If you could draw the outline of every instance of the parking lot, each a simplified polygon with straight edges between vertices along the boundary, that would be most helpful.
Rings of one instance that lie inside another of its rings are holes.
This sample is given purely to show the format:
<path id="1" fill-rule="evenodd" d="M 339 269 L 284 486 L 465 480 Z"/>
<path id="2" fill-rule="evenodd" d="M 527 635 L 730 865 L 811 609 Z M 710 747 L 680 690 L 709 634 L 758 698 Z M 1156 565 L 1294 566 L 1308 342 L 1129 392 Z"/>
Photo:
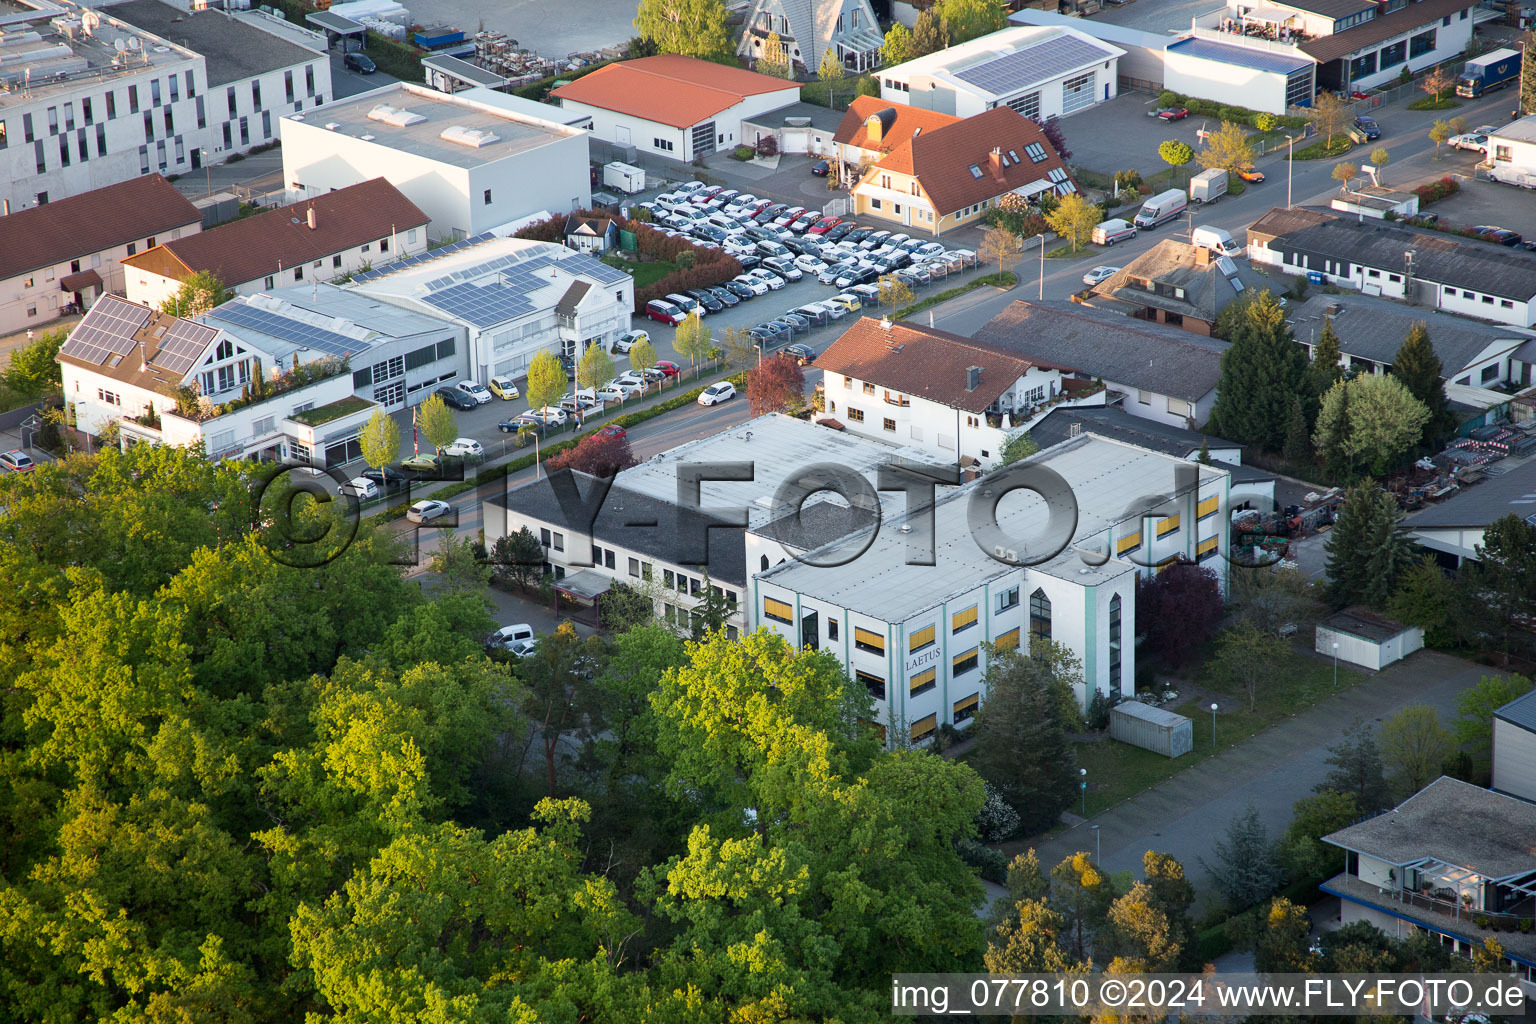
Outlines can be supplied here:
<path id="1" fill-rule="evenodd" d="M 1140 92 L 1125 92 L 1108 101 L 1074 114 L 1061 122 L 1072 164 L 1106 174 L 1133 168 L 1146 175 L 1168 170 L 1168 166 L 1158 154 L 1158 146 L 1166 140 L 1177 139 L 1185 142 L 1198 152 L 1203 145 L 1196 134 L 1202 127 L 1213 131 L 1220 126 L 1214 119 L 1193 114 L 1180 121 L 1168 122 L 1146 115 L 1157 108 L 1157 96 Z M 1198 172 L 1199 168 L 1193 163 L 1184 168 L 1184 172 Z"/>
<path id="2" fill-rule="evenodd" d="M 1425 208 L 1424 212 L 1437 215 L 1441 220 L 1460 225 L 1492 225 L 1516 231 L 1528 239 L 1536 239 L 1536 203 L 1532 202 L 1529 193 L 1513 185 L 1471 179 L 1470 174 L 1478 156 L 1470 152 L 1445 155 L 1443 174 L 1455 174 L 1462 187 L 1458 193 Z"/>

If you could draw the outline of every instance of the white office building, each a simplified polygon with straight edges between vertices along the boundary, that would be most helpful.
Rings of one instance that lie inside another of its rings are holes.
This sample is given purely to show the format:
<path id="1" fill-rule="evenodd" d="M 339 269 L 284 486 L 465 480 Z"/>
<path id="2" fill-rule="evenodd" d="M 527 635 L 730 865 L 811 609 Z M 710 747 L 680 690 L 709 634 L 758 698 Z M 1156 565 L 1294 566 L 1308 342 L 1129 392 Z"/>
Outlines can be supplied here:
<path id="1" fill-rule="evenodd" d="M 522 105 L 503 104 L 498 93 L 476 88 L 449 95 L 417 84 L 399 82 L 333 103 L 320 112 L 298 113 L 282 118 L 283 170 L 290 197 L 296 201 L 383 175 L 431 218 L 430 233 L 434 239 L 464 239 L 539 213 L 566 212 L 591 205 L 587 135 L 583 130 L 530 115 Z"/>
<path id="2" fill-rule="evenodd" d="M 0 67 L 0 197 L 14 209 L 95 189 L 151 173 L 184 174 L 276 140 L 276 119 L 284 113 L 318 105 L 331 97 L 330 67 L 321 36 L 258 12 L 187 11 L 155 0 L 131 0 L 93 10 L 46 0 L 18 0 L 0 13 L 4 60 Z"/>
<path id="3" fill-rule="evenodd" d="M 1034 120 L 1068 115 L 1115 97 L 1118 87 L 1117 61 L 1125 51 L 1076 29 L 1064 27 L 1013 26 L 880 71 L 881 99 L 968 118 L 993 107 L 1007 106 Z"/>
<path id="4" fill-rule="evenodd" d="M 353 287 L 382 301 L 462 326 L 467 333 L 470 377 L 483 383 L 494 375 L 523 377 L 535 353 L 544 350 L 575 359 L 592 344 L 610 348 L 617 336 L 629 330 L 634 298 L 633 278 L 621 270 L 556 244 L 484 235 L 401 260 L 353 277 Z"/>

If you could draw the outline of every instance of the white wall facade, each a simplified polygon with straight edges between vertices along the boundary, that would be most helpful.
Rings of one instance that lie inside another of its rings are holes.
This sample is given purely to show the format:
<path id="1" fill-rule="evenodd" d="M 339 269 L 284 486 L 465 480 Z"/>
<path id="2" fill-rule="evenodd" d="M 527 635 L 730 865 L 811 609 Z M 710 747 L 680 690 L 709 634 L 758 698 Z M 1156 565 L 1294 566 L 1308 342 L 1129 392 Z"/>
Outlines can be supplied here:
<path id="1" fill-rule="evenodd" d="M 1536 733 L 1495 716 L 1493 720 L 1492 745 L 1492 789 L 1530 801 L 1536 801 Z"/>
<path id="2" fill-rule="evenodd" d="M 1173 426 L 1188 428 L 1191 420 L 1198 425 L 1208 421 L 1218 392 L 1214 388 L 1195 402 L 1156 393 L 1105 379 L 1105 385 L 1110 390 L 1119 391 L 1126 394 L 1121 406 L 1131 415 Z"/>
<path id="3" fill-rule="evenodd" d="M 1315 651 L 1327 657 L 1334 656 L 1333 645 L 1338 644 L 1337 656 L 1340 661 L 1377 671 L 1423 648 L 1424 642 L 1423 629 L 1411 626 L 1395 636 L 1380 642 L 1361 637 L 1339 630 L 1320 625 L 1315 630 Z"/>
<path id="4" fill-rule="evenodd" d="M 688 163 L 696 156 L 731 150 L 743 141 L 743 121 L 754 122 L 767 113 L 797 102 L 799 98 L 798 86 L 792 86 L 784 90 L 744 97 L 742 101 L 704 121 L 682 128 L 663 124 L 624 113 L 566 99 L 561 100 L 564 109 L 583 114 L 591 119 L 593 137 L 620 146 L 632 146 L 640 151 Z M 708 149 L 701 154 L 694 149 L 693 138 L 695 127 L 713 122 L 713 139 Z"/>
<path id="5" fill-rule="evenodd" d="M 1286 111 L 1287 74 L 1263 71 L 1185 54 L 1175 48 L 1164 51 L 1164 88 L 1184 95 L 1281 115 Z"/>

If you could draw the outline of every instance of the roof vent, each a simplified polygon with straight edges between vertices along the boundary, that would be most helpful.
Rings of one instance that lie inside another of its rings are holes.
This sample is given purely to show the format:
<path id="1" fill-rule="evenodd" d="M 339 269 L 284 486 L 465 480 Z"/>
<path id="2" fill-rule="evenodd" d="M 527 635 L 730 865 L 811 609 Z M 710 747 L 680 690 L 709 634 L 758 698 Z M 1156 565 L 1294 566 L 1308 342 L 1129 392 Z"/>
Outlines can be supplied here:
<path id="1" fill-rule="evenodd" d="M 324 125 L 327 130 L 335 131 L 341 126 L 338 122 L 329 122 Z"/>
<path id="2" fill-rule="evenodd" d="M 969 392 L 977 389 L 980 384 L 981 372 L 981 368 L 977 366 L 971 366 L 966 369 L 967 381 L 966 390 Z"/>
<path id="3" fill-rule="evenodd" d="M 406 127 L 426 121 L 425 116 L 386 104 L 380 104 L 372 108 L 367 115 L 368 119 L 392 125 L 398 127 Z"/>
<path id="4" fill-rule="evenodd" d="M 359 137 L 363 141 L 373 141 L 375 138 L 375 136 L 371 134 L 365 134 Z"/>
<path id="5" fill-rule="evenodd" d="M 490 144 L 499 141 L 499 136 L 489 130 L 472 129 L 457 125 L 453 125 L 442 131 L 439 137 L 443 140 L 474 148 L 479 148 Z"/>
<path id="6" fill-rule="evenodd" d="M 907 523 L 902 523 L 899 528 L 899 532 L 906 534 L 910 534 L 912 531 L 912 526 Z"/>

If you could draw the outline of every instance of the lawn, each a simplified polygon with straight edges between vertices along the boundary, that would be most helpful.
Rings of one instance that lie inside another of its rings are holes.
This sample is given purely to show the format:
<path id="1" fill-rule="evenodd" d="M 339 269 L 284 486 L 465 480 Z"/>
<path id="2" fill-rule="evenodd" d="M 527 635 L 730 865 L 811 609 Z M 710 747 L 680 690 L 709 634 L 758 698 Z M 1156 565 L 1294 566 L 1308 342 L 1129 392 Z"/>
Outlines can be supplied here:
<path id="1" fill-rule="evenodd" d="M 1307 160 L 1324 159 L 1342 155 L 1354 148 L 1354 142 L 1346 135 L 1337 135 L 1329 142 L 1320 141 L 1304 148 L 1296 149 L 1293 155 L 1293 160 Z"/>
<path id="2" fill-rule="evenodd" d="M 669 261 L 659 261 L 638 263 L 613 257 L 603 257 L 601 261 L 618 268 L 632 275 L 636 291 L 649 286 L 677 269 L 677 265 Z"/>
<path id="3" fill-rule="evenodd" d="M 1446 97 L 1436 100 L 1431 96 L 1426 96 L 1407 105 L 1407 109 L 1417 111 L 1429 110 L 1434 111 L 1457 108 L 1462 104 L 1454 98 Z"/>
<path id="4" fill-rule="evenodd" d="M 1332 662 L 1295 651 L 1285 666 L 1275 672 L 1274 682 L 1260 693 L 1256 710 L 1249 712 L 1247 697 L 1241 691 L 1202 677 L 1198 683 L 1206 694 L 1164 707 L 1193 720 L 1194 750 L 1174 760 L 1131 745 L 1104 738 L 1075 744 L 1079 766 L 1087 769 L 1089 786 L 1087 809 L 1092 816 L 1196 764 L 1213 754 L 1210 702 L 1217 702 L 1216 749 L 1226 749 L 1238 744 L 1267 727 L 1334 694 Z M 1341 666 L 1338 671 L 1338 689 L 1342 691 L 1366 678 L 1363 674 Z M 1185 688 L 1180 697 L 1190 695 Z"/>
<path id="5" fill-rule="evenodd" d="M 1077 258 L 1093 254 L 1098 251 L 1087 244 L 1075 248 L 1069 244 L 1047 251 L 1045 255 L 1045 259 L 1064 259 Z"/>

